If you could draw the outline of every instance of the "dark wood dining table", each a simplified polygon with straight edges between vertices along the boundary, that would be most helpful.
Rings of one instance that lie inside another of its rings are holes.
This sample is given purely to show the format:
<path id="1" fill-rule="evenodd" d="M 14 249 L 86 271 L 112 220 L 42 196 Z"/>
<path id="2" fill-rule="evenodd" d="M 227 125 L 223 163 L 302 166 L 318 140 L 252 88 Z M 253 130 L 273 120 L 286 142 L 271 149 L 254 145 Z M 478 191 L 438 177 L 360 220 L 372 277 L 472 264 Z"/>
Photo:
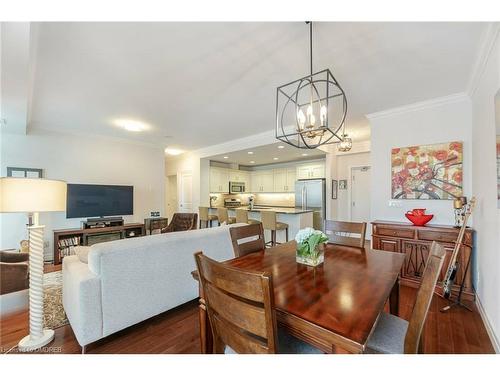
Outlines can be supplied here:
<path id="1" fill-rule="evenodd" d="M 368 250 L 331 244 L 325 246 L 325 262 L 315 268 L 297 263 L 295 258 L 296 244 L 294 240 L 265 250 L 229 260 L 223 263 L 241 269 L 271 272 L 273 279 L 276 316 L 279 325 L 293 335 L 327 353 L 361 353 L 365 350 L 367 342 L 388 300 L 391 314 L 398 315 L 399 301 L 399 274 L 404 261 L 404 254 L 375 250 Z M 199 312 L 202 353 L 212 353 L 212 334 L 203 296 L 203 292 L 200 287 L 200 307 Z M 198 278 L 195 270 L 193 277 Z"/>

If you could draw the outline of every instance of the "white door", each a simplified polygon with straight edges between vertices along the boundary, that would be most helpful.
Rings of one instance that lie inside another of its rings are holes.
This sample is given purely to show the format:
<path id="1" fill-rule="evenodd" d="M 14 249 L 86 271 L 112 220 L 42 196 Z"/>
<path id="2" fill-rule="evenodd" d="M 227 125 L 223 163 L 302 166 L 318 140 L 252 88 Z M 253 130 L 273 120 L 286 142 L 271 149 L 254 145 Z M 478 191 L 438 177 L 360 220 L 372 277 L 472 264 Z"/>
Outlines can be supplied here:
<path id="1" fill-rule="evenodd" d="M 351 167 L 351 185 L 350 194 L 351 198 L 350 207 L 350 220 L 354 222 L 367 222 L 367 228 L 366 239 L 370 239 L 371 233 L 370 235 L 371 226 L 369 225 L 370 219 L 370 166 L 364 166 L 362 167 Z"/>
<path id="2" fill-rule="evenodd" d="M 179 209 L 178 207 L 179 212 L 189 213 L 192 212 L 192 176 L 191 172 L 182 172 L 180 176 L 179 197 Z"/>
<path id="3" fill-rule="evenodd" d="M 171 218 L 172 220 L 173 215 L 177 210 L 178 206 L 177 189 L 177 175 L 171 175 L 167 176 L 166 193 L 166 215 L 170 222 Z"/>

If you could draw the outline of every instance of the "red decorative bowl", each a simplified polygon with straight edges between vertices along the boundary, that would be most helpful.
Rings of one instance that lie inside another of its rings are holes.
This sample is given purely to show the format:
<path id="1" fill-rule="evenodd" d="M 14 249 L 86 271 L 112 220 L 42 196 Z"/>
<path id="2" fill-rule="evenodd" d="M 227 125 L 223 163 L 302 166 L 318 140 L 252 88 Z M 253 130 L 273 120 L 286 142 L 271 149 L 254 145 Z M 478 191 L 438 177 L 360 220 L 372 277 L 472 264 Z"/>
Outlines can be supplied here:
<path id="1" fill-rule="evenodd" d="M 406 213 L 405 215 L 407 219 L 411 221 L 415 226 L 423 226 L 431 220 L 433 220 L 432 219 L 434 215 L 433 214 L 427 215 L 414 215 Z"/>

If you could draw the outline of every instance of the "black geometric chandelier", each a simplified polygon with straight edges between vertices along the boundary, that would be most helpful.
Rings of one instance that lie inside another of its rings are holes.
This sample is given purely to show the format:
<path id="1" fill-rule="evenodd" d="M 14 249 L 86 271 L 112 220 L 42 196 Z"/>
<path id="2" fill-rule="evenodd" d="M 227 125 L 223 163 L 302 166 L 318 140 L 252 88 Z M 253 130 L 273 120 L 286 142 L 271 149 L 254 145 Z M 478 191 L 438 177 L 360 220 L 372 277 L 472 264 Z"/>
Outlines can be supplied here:
<path id="1" fill-rule="evenodd" d="M 276 107 L 276 138 L 292 146 L 303 149 L 313 149 L 323 145 L 341 142 L 345 136 L 345 120 L 347 112 L 347 100 L 343 90 L 328 68 L 313 74 L 312 35 L 312 22 L 307 22 L 309 26 L 310 62 L 310 74 L 277 88 Z"/>

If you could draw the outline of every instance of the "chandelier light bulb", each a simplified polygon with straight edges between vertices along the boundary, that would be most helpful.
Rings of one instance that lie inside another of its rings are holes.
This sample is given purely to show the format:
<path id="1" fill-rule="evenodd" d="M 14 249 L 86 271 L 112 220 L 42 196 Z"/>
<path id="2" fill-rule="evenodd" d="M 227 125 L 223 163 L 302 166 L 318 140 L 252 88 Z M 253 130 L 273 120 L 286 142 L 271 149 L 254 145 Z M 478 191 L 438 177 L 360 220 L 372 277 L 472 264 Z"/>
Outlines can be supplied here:
<path id="1" fill-rule="evenodd" d="M 327 110 L 326 106 L 322 105 L 320 111 L 320 116 L 321 126 L 323 126 L 325 121 L 326 121 Z"/>
<path id="2" fill-rule="evenodd" d="M 316 122 L 316 118 L 313 113 L 312 115 L 311 113 L 310 118 L 310 125 L 314 126 Z"/>
<path id="3" fill-rule="evenodd" d="M 302 110 L 300 108 L 299 111 L 297 113 L 297 118 L 299 125 L 299 126 L 302 130 L 304 126 L 306 121 L 306 118 Z"/>

